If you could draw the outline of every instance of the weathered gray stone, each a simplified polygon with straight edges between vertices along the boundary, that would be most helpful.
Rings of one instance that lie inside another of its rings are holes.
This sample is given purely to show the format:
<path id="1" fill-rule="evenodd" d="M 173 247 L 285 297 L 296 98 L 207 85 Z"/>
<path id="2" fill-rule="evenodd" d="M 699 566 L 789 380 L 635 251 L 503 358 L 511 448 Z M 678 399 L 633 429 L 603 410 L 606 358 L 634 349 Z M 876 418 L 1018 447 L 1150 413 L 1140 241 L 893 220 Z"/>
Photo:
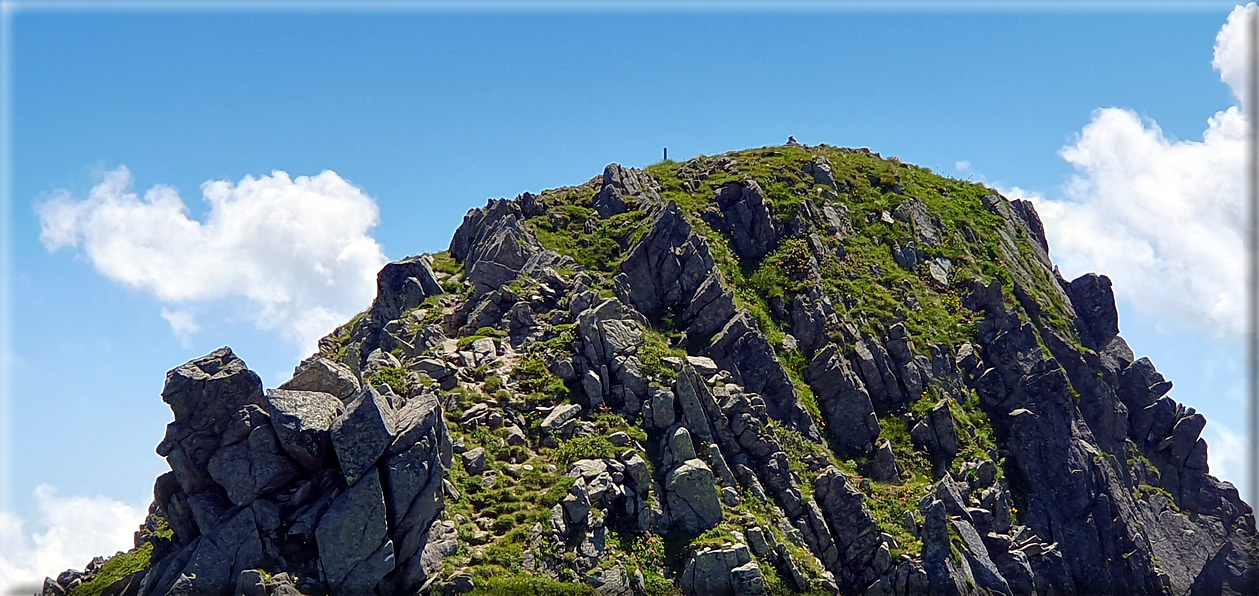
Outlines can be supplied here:
<path id="1" fill-rule="evenodd" d="M 759 184 L 754 180 L 748 179 L 742 182 L 725 184 L 718 191 L 714 201 L 720 212 L 704 213 L 705 220 L 720 230 L 730 234 L 735 253 L 748 262 L 757 262 L 777 245 L 780 232 Z"/>
<path id="2" fill-rule="evenodd" d="M 172 577 L 172 584 L 166 594 L 189 595 L 226 592 L 233 588 L 241 571 L 260 567 L 263 562 L 263 551 L 252 512 L 248 507 L 220 523 L 211 531 L 203 535 L 195 543 L 188 545 L 192 549 L 186 564 L 179 566 L 177 574 Z"/>
<path id="3" fill-rule="evenodd" d="M 567 423 L 579 416 L 582 410 L 582 406 L 578 404 L 561 404 L 554 407 L 543 420 L 541 424 L 541 429 L 546 432 L 557 431 Z"/>
<path id="4" fill-rule="evenodd" d="M 760 394 L 764 398 L 767 415 L 782 422 L 811 440 L 818 440 L 821 436 L 812 418 L 804 408 L 794 386 L 773 349 L 749 313 L 745 309 L 734 316 L 713 339 L 711 345 L 704 351 L 723 369 L 731 371 L 747 391 Z"/>
<path id="5" fill-rule="evenodd" d="M 1099 347 L 1107 345 L 1119 332 L 1117 311 L 1111 281 L 1107 276 L 1090 273 L 1073 280 L 1067 287 L 1067 293 L 1079 319 L 1083 324 L 1086 338 L 1090 346 Z"/>
<path id="6" fill-rule="evenodd" d="M 688 355 L 686 358 L 687 362 L 693 367 L 698 374 L 707 379 L 718 372 L 718 365 L 710 358 L 699 356 L 692 356 Z"/>
<path id="7" fill-rule="evenodd" d="M 229 498 L 236 505 L 247 505 L 259 496 L 278 489 L 299 475 L 300 467 L 283 452 L 266 417 L 257 406 L 246 406 L 253 409 L 259 414 L 254 424 L 250 424 L 247 414 L 238 424 L 247 428 L 247 435 L 219 449 L 208 463 L 208 471 L 218 484 L 225 489 Z"/>
<path id="8" fill-rule="evenodd" d="M 666 476 L 665 488 L 672 526 L 687 533 L 696 534 L 716 526 L 723 517 L 723 511 L 716 490 L 715 479 L 711 470 L 702 460 L 692 459 L 683 462 Z"/>
<path id="9" fill-rule="evenodd" d="M 467 451 L 460 455 L 465 471 L 470 475 L 479 475 L 485 470 L 486 458 L 486 454 L 484 448 L 479 447 Z"/>
<path id="10" fill-rule="evenodd" d="M 871 568 L 876 554 L 883 543 L 881 533 L 873 516 L 866 507 L 864 494 L 852 487 L 843 473 L 832 467 L 824 471 L 816 480 L 814 497 L 833 536 L 837 550 L 837 559 L 834 565 L 829 566 L 836 575 L 836 579 L 840 587 L 847 590 L 861 590 L 874 581 L 876 574 Z"/>
<path id="11" fill-rule="evenodd" d="M 379 550 L 388 540 L 386 533 L 387 528 L 386 509 L 382 486 L 376 469 L 372 466 L 340 496 L 335 499 L 320 519 L 316 532 L 316 541 L 325 575 L 334 592 L 340 591 L 352 570 Z"/>
<path id="12" fill-rule="evenodd" d="M 705 548 L 695 553 L 686 563 L 679 584 L 682 592 L 688 596 L 698 595 L 729 596 L 759 594 L 764 594 L 763 580 L 745 545 L 740 544 L 728 549 L 715 549 Z M 735 570 L 739 570 L 736 576 Z"/>
<path id="13" fill-rule="evenodd" d="M 901 481 L 900 471 L 889 441 L 884 441 L 880 448 L 876 450 L 868 465 L 867 472 L 868 476 L 875 481 L 900 485 Z"/>
<path id="14" fill-rule="evenodd" d="M 158 454 L 166 457 L 183 491 L 192 494 L 213 489 L 216 485 L 207 468 L 210 459 L 219 448 L 221 435 L 238 410 L 247 405 L 264 406 L 261 379 L 225 346 L 168 372 L 162 394 L 163 401 L 170 405 L 175 419 L 167 428 L 166 436 L 157 448 Z"/>
<path id="15" fill-rule="evenodd" d="M 386 399 L 373 387 L 369 385 L 346 407 L 346 411 L 333 422 L 330 431 L 332 443 L 344 477 L 349 484 L 353 484 L 369 470 L 393 440 L 395 433 L 395 414 Z"/>
<path id="16" fill-rule="evenodd" d="M 827 431 L 839 449 L 841 457 L 869 453 L 881 430 L 870 397 L 861 381 L 853 372 L 837 346 L 832 343 L 818 353 L 810 364 L 806 376 L 815 394 L 828 426 Z"/>
<path id="17" fill-rule="evenodd" d="M 443 291 L 426 257 L 414 256 L 386 264 L 377 275 L 377 295 L 370 310 L 373 319 L 382 324 L 387 321 L 399 318 L 404 312 L 421 304 L 427 297 L 439 294 Z"/>
<path id="18" fill-rule="evenodd" d="M 653 388 L 650 402 L 650 407 L 649 411 L 651 416 L 650 421 L 652 426 L 656 428 L 667 428 L 673 425 L 676 419 L 676 415 L 674 407 L 674 396 L 673 392 L 666 389 L 658 388 Z"/>
<path id="19" fill-rule="evenodd" d="M 349 400 L 358 393 L 360 389 L 359 381 L 348 367 L 340 363 L 321 357 L 315 357 L 301 364 L 291 379 L 280 386 L 279 390 L 321 392 L 333 395 L 342 400 Z"/>
<path id="20" fill-rule="evenodd" d="M 340 398 L 330 393 L 281 389 L 269 391 L 267 395 L 267 409 L 278 440 L 285 451 L 308 471 L 316 471 L 325 465 L 333 453 L 330 432 L 333 423 L 345 408 Z"/>

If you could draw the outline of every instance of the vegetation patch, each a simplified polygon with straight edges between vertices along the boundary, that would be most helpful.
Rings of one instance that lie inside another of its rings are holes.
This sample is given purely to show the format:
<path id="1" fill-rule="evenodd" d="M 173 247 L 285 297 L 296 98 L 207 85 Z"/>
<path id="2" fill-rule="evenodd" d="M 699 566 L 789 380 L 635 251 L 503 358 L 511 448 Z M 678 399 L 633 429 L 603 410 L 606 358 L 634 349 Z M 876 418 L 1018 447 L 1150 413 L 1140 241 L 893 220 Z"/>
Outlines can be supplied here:
<path id="1" fill-rule="evenodd" d="M 121 552 L 105 561 L 97 575 L 90 581 L 82 584 L 71 592 L 71 596 L 99 596 L 106 588 L 136 572 L 148 569 L 151 563 L 151 557 L 153 545 L 147 542 L 140 547 L 126 552 Z"/>
<path id="2" fill-rule="evenodd" d="M 369 378 L 369 383 L 373 385 L 383 383 L 389 386 L 398 395 L 405 396 L 409 391 L 409 385 L 408 378 L 410 374 L 409 370 L 405 368 L 386 366 L 382 367 Z"/>

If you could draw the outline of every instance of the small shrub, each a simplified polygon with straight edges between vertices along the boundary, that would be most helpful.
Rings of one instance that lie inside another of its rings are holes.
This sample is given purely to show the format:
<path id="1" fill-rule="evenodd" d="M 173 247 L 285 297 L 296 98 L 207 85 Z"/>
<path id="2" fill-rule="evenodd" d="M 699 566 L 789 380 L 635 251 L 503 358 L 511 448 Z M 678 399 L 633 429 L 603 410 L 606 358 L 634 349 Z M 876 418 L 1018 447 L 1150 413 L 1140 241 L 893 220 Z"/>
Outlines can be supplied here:
<path id="1" fill-rule="evenodd" d="M 369 382 L 374 385 L 380 383 L 386 383 L 396 394 L 404 396 L 408 393 L 409 388 L 408 377 L 410 373 L 408 369 L 396 367 L 383 367 L 369 378 Z"/>
<path id="2" fill-rule="evenodd" d="M 485 378 L 484 383 L 484 388 L 487 393 L 493 394 L 504 387 L 504 382 L 502 378 L 496 375 L 492 375 Z"/>
<path id="3" fill-rule="evenodd" d="M 528 356 L 519 361 L 512 373 L 512 377 L 524 391 L 533 394 L 542 394 L 546 397 L 561 399 L 569 394 L 569 390 L 560 378 L 549 370 L 544 362 L 536 356 Z"/>
<path id="4" fill-rule="evenodd" d="M 562 468 L 566 468 L 574 462 L 584 459 L 606 459 L 618 457 L 619 449 L 608 440 L 606 436 L 598 435 L 594 436 L 580 437 L 571 439 L 563 443 L 556 451 L 554 458 L 557 464 Z"/>

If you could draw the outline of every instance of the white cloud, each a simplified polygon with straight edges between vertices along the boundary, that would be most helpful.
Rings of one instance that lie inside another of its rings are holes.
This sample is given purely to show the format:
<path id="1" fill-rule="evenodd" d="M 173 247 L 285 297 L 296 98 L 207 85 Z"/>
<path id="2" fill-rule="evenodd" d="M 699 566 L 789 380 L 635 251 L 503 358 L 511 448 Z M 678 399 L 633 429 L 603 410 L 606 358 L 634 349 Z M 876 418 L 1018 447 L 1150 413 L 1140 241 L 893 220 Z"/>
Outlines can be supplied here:
<path id="1" fill-rule="evenodd" d="M 84 200 L 76 200 L 68 191 L 58 191 L 35 207 L 41 223 L 41 240 L 49 251 L 77 247 L 103 276 L 137 290 L 150 293 L 166 304 L 184 306 L 233 298 L 247 298 L 255 324 L 261 329 L 277 330 L 308 354 L 321 336 L 369 304 L 375 293 L 375 275 L 385 262 L 383 251 L 369 233 L 379 220 L 379 210 L 373 198 L 331 171 L 293 178 L 281 170 L 259 178 L 247 177 L 236 184 L 226 181 L 208 181 L 200 187 L 210 210 L 202 222 L 189 217 L 188 208 L 175 189 L 158 184 L 140 196 L 132 190 L 133 178 L 125 166 L 106 174 Z M 184 338 L 200 329 L 188 308 L 163 309 L 162 314 L 179 337 Z"/>
<path id="2" fill-rule="evenodd" d="M 201 328 L 196 322 L 195 317 L 191 312 L 187 311 L 177 310 L 173 311 L 166 308 L 162 308 L 161 313 L 162 318 L 166 320 L 177 337 L 186 345 L 189 343 L 189 338 Z"/>
<path id="3" fill-rule="evenodd" d="M 146 517 L 147 505 L 134 505 L 100 497 L 61 497 L 52 486 L 44 484 L 37 487 L 34 492 L 38 513 L 37 525 L 39 529 L 27 535 L 24 521 L 11 513 L 0 511 L 0 594 L 37 592 L 42 586 L 43 579 L 71 568 L 82 570 L 95 556 L 109 556 L 116 552 L 128 550 L 134 546 L 134 533 Z"/>
<path id="4" fill-rule="evenodd" d="M 1236 339 L 1245 332 L 1244 299 L 1245 163 L 1249 128 L 1240 104 L 1218 112 L 1209 119 L 1201 140 L 1170 140 L 1153 120 L 1143 119 L 1130 109 L 1099 108 L 1072 144 L 1061 149 L 1060 155 L 1076 169 L 1060 196 L 1046 197 L 1015 187 L 1001 190 L 1008 196 L 1031 198 L 1043 220 L 1054 259 L 1068 278 L 1094 270 L 1112 277 L 1118 298 L 1191 329 L 1202 329 L 1220 339 Z M 1253 4 L 1235 9 L 1217 35 L 1213 65 L 1238 99 L 1244 95 L 1246 62 L 1245 19 L 1257 13 Z"/>

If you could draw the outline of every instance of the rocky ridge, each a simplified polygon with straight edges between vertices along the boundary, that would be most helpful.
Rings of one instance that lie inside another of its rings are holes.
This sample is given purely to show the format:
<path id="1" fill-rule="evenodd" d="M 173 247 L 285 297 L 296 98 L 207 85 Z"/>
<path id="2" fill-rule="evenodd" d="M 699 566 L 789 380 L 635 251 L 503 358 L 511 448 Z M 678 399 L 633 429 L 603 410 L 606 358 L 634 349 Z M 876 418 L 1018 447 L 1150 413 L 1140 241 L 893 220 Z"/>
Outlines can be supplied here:
<path id="1" fill-rule="evenodd" d="M 586 184 L 491 202 L 468 213 L 446 252 L 404 259 L 382 268 L 371 308 L 326 337 L 287 383 L 270 390 L 226 347 L 168 372 L 162 397 L 175 415 L 157 449 L 172 469 L 155 481 L 155 499 L 133 550 L 45 581 L 44 594 L 232 594 L 597 593 L 605 595 L 820 593 L 913 594 L 1218 594 L 1256 591 L 1254 515 L 1233 487 L 1209 475 L 1203 416 L 1170 397 L 1171 384 L 1122 340 L 1109 278 L 1092 274 L 1067 282 L 1052 264 L 1042 225 L 1032 205 L 868 151 L 792 144 L 633 169 L 614 164 Z"/>

